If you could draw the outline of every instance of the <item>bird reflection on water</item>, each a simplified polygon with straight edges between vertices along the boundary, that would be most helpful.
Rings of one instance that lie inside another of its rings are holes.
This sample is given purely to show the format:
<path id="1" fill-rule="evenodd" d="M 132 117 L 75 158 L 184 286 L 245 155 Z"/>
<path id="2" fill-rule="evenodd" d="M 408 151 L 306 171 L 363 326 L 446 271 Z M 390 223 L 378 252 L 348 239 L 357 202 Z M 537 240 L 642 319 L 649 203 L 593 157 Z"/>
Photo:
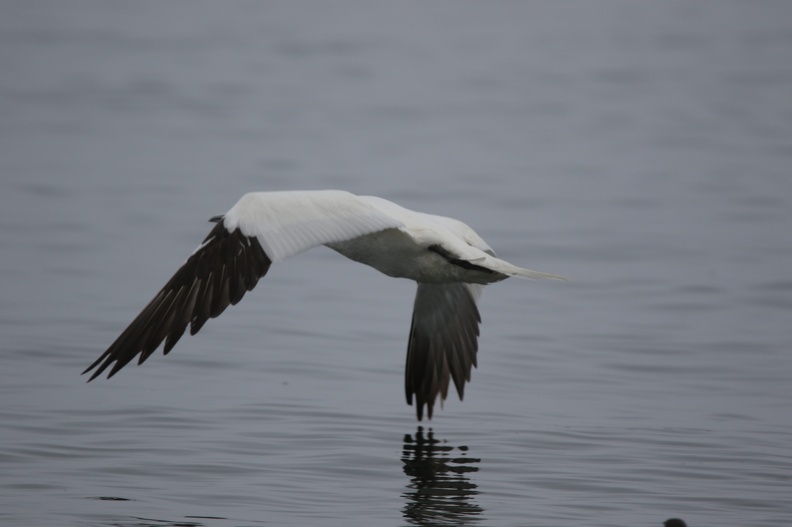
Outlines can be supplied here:
<path id="1" fill-rule="evenodd" d="M 405 474 L 411 478 L 406 491 L 403 495 L 406 501 L 402 514 L 409 523 L 417 525 L 459 525 L 472 524 L 482 520 L 483 509 L 473 501 L 478 493 L 477 486 L 469 480 L 468 473 L 477 472 L 480 459 L 467 456 L 467 446 L 453 447 L 442 440 L 436 439 L 431 429 L 425 435 L 423 428 L 419 426 L 415 435 L 405 434 L 402 459 Z"/>

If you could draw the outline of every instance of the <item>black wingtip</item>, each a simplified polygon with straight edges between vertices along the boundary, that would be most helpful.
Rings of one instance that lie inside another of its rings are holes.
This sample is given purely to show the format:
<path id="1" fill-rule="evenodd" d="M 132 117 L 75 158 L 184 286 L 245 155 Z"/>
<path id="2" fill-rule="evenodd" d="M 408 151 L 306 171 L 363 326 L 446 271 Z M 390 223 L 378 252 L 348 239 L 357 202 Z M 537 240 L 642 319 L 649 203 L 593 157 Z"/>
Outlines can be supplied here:
<path id="1" fill-rule="evenodd" d="M 218 223 L 204 240 L 203 244 L 187 260 L 159 292 L 100 357 L 82 373 L 91 373 L 89 382 L 109 369 L 108 379 L 138 356 L 138 365 L 146 360 L 165 341 L 163 352 L 168 353 L 190 325 L 190 334 L 195 334 L 208 319 L 217 317 L 227 306 L 239 302 L 246 292 L 252 290 L 260 278 L 264 276 L 272 263 L 256 238 L 243 235 L 238 228 L 230 233 L 222 223 Z M 211 220 L 219 222 L 224 216 L 219 216 Z"/>
<path id="2" fill-rule="evenodd" d="M 464 384 L 470 381 L 472 368 L 476 366 L 477 342 L 481 317 L 470 289 L 464 284 L 430 284 L 420 283 L 418 289 L 408 341 L 405 374 L 405 394 L 408 405 L 415 403 L 416 417 L 420 421 L 425 417 L 430 421 L 433 416 L 435 403 L 439 400 L 441 408 L 447 396 L 449 385 L 452 380 L 461 401 L 464 396 Z M 430 327 L 423 321 L 428 319 L 433 321 Z"/>
<path id="3" fill-rule="evenodd" d="M 104 359 L 105 355 L 103 355 L 84 370 L 81 374 L 82 376 L 93 371 L 101 362 Z M 88 378 L 86 382 L 90 382 L 93 380 L 101 373 L 102 369 L 100 368 L 93 372 L 93 374 Z"/>
<path id="4" fill-rule="evenodd" d="M 99 376 L 100 372 L 96 371 L 98 372 L 93 372 L 91 376 L 86 380 L 86 383 L 89 383 L 95 379 Z M 89 369 L 82 372 L 81 375 L 84 375 L 92 371 Z"/>
<path id="5" fill-rule="evenodd" d="M 208 221 L 214 223 L 218 223 L 224 219 L 224 215 L 218 215 L 210 218 Z"/>
<path id="6" fill-rule="evenodd" d="M 104 364 L 100 366 L 100 363 L 104 361 L 106 355 L 102 355 L 100 358 L 82 372 L 81 375 L 91 373 L 90 377 L 86 381 L 86 383 L 91 382 L 102 374 L 108 365 L 109 364 Z M 107 378 L 110 378 L 114 372 L 111 372 Z"/>

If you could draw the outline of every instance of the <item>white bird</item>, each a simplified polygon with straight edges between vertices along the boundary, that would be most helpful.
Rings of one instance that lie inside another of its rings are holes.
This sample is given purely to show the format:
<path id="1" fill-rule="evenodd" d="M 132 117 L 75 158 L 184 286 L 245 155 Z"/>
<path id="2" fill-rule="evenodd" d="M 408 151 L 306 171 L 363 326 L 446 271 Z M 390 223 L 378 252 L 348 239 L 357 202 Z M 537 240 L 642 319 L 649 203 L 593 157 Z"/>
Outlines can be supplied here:
<path id="1" fill-rule="evenodd" d="M 93 370 L 91 381 L 113 364 L 107 377 L 111 377 L 139 354 L 138 364 L 142 363 L 164 342 L 164 355 L 171 350 L 189 325 L 191 335 L 197 333 L 207 320 L 218 316 L 230 305 L 235 305 L 267 272 L 271 265 L 315 246 L 324 245 L 355 261 L 368 265 L 389 276 L 412 279 L 418 283 L 407 350 L 405 385 L 407 403 L 411 405 L 415 395 L 417 419 L 422 420 L 424 404 L 430 420 L 437 395 L 445 400 L 451 378 L 461 399 L 472 368 L 476 363 L 480 317 L 476 302 L 483 285 L 503 280 L 509 277 L 565 279 L 560 276 L 520 268 L 500 259 L 479 235 L 463 222 L 451 218 L 412 211 L 379 197 L 357 195 L 337 190 L 310 191 L 255 192 L 246 194 L 225 214 L 211 219 L 216 225 L 200 245 L 159 292 L 111 345 L 83 374 Z"/>

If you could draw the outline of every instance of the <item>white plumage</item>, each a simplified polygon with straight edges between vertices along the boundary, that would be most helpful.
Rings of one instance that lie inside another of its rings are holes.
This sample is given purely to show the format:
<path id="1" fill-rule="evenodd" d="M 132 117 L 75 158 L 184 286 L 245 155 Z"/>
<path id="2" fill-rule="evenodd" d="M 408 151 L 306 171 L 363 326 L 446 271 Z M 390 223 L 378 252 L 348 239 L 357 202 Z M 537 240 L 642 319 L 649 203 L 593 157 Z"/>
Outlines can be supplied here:
<path id="1" fill-rule="evenodd" d="M 420 421 L 425 405 L 430 419 L 437 396 L 444 400 L 452 380 L 461 399 L 472 368 L 476 363 L 478 328 L 481 319 L 475 303 L 483 285 L 511 277 L 564 279 L 559 276 L 523 269 L 500 259 L 475 231 L 459 220 L 412 211 L 384 199 L 371 196 L 356 196 L 343 190 L 256 192 L 246 194 L 224 215 L 212 219 L 218 223 L 203 242 L 161 290 L 115 341 L 84 373 L 94 370 L 90 379 L 94 379 L 112 364 L 108 377 L 112 376 L 136 356 L 140 364 L 164 342 L 164 353 L 168 354 L 189 325 L 191 334 L 195 334 L 209 318 L 217 317 L 229 305 L 236 304 L 266 273 L 270 265 L 318 245 L 325 245 L 351 259 L 368 265 L 389 276 L 412 279 L 418 283 L 407 352 L 405 390 L 408 404 L 415 395 L 417 416 Z"/>

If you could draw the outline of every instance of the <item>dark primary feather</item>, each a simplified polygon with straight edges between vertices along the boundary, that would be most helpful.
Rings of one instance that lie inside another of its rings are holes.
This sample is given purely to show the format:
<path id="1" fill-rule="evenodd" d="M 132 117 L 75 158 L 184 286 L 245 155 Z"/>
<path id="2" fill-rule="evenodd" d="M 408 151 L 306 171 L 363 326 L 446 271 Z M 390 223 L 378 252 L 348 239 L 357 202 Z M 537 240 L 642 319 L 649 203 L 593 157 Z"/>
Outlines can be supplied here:
<path id="1" fill-rule="evenodd" d="M 473 295 L 464 283 L 431 284 L 419 283 L 416 298 L 408 344 L 405 378 L 405 388 L 407 403 L 411 405 L 415 395 L 417 419 L 422 420 L 424 404 L 427 408 L 428 419 L 432 417 L 434 402 L 439 394 L 443 401 L 447 395 L 449 380 L 453 381 L 460 398 L 464 396 L 464 383 L 470 381 L 471 368 L 477 365 L 476 359 L 480 317 Z"/>
<path id="2" fill-rule="evenodd" d="M 139 354 L 138 364 L 143 362 L 164 342 L 163 352 L 167 354 L 178 341 L 189 324 L 191 336 L 197 333 L 207 320 L 218 316 L 230 305 L 234 305 L 240 301 L 246 292 L 252 290 L 260 278 L 268 272 L 271 262 L 256 238 L 243 235 L 239 229 L 231 233 L 223 226 L 222 217 L 214 217 L 217 224 L 199 247 L 115 341 L 83 374 L 94 370 L 89 380 L 93 380 L 115 362 L 107 377 L 111 377 Z"/>

